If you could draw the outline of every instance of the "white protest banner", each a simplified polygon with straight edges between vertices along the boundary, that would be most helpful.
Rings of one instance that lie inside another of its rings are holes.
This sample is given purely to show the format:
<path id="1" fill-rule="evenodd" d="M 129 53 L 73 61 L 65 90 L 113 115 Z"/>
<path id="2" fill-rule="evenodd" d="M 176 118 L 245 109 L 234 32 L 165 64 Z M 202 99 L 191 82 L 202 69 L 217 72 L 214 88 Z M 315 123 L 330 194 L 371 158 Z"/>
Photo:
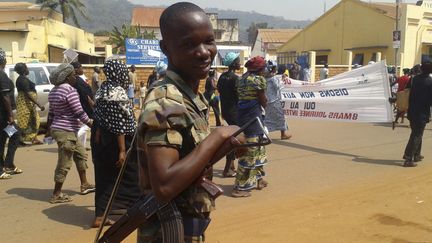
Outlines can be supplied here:
<path id="1" fill-rule="evenodd" d="M 282 86 L 281 95 L 284 109 L 284 113 L 287 118 L 309 119 L 335 121 L 358 122 L 373 122 L 375 123 L 392 121 L 392 108 L 389 102 L 390 90 L 386 65 L 384 60 L 377 63 L 368 65 L 315 83 L 310 83 L 289 79 L 285 80 Z"/>

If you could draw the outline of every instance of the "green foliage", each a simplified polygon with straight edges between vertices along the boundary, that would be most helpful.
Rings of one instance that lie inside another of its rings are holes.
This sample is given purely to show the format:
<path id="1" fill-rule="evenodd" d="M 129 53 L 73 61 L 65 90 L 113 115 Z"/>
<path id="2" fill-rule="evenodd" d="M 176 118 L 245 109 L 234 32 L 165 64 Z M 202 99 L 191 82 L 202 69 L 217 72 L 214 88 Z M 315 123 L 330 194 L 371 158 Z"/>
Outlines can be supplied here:
<path id="1" fill-rule="evenodd" d="M 86 12 L 86 8 L 85 5 L 80 1 L 82 0 L 36 0 L 36 4 L 41 4 L 41 10 L 44 9 L 49 9 L 52 11 L 56 11 L 58 8 L 63 17 L 63 21 L 65 24 L 67 19 L 72 19 L 73 23 L 78 27 L 81 27 L 78 20 L 77 13 L 78 13 L 87 20 L 91 19 L 87 16 Z"/>
<path id="2" fill-rule="evenodd" d="M 113 45 L 113 52 L 117 54 L 124 54 L 126 50 L 125 49 L 125 40 L 128 38 L 151 39 L 156 39 L 156 35 L 155 35 L 154 31 L 149 32 L 145 29 L 142 33 L 140 26 L 132 26 L 127 24 L 123 24 L 120 29 L 114 25 L 114 29 L 109 34 L 109 39 L 106 43 Z"/>

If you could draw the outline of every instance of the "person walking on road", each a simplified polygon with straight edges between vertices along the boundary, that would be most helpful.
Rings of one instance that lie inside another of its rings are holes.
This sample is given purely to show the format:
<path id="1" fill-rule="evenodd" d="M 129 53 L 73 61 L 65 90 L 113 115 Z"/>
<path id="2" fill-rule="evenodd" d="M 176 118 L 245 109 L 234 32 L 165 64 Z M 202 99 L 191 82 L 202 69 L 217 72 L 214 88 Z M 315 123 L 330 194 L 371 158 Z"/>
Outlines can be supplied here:
<path id="1" fill-rule="evenodd" d="M 263 118 L 262 114 L 267 105 L 267 98 L 265 94 L 267 83 L 263 76 L 266 65 L 264 58 L 258 56 L 249 60 L 245 65 L 248 71 L 243 76 L 239 82 L 237 90 L 239 95 L 238 110 L 238 124 L 241 128 L 252 119 L 259 118 L 263 123 Z M 243 156 L 239 157 L 237 173 L 234 188 L 232 192 L 232 197 L 247 197 L 251 196 L 250 190 L 255 189 L 261 190 L 266 187 L 268 183 L 264 179 L 265 174 L 264 170 L 264 166 L 267 162 L 266 152 L 264 146 L 257 146 L 255 147 L 248 147 L 246 152 Z M 264 132 L 256 122 L 253 125 L 244 130 L 247 143 L 251 143 L 258 142 L 260 137 L 264 136 Z"/>
<path id="2" fill-rule="evenodd" d="M 84 111 L 90 119 L 93 119 L 93 115 L 94 97 L 91 87 L 82 77 L 84 73 L 82 66 L 79 62 L 73 62 L 72 65 L 75 70 L 76 82 L 72 85 L 78 93 L 80 102 L 82 107 Z M 87 133 L 90 129 L 86 124 L 82 124 L 78 132 L 77 136 L 79 140 L 85 149 L 87 148 L 86 143 L 87 145 Z"/>
<path id="3" fill-rule="evenodd" d="M 75 162 L 81 182 L 80 193 L 85 194 L 95 191 L 95 186 L 89 183 L 86 176 L 87 164 L 87 155 L 83 146 L 77 137 L 77 133 L 81 126 L 80 121 L 91 128 L 93 122 L 84 111 L 81 105 L 77 91 L 73 86 L 77 81 L 75 74 L 75 70 L 73 66 L 69 64 L 62 64 L 50 73 L 50 81 L 55 87 L 49 92 L 48 100 L 50 104 L 48 117 L 46 137 L 52 137 L 57 142 L 58 148 L 58 159 L 54 177 L 55 184 L 53 194 L 49 200 L 50 203 L 63 203 L 73 201 L 69 195 L 62 193 L 62 187 L 68 173 L 72 165 L 72 160 Z"/>
<path id="4" fill-rule="evenodd" d="M 235 72 L 236 70 L 240 70 L 240 62 L 239 53 L 229 52 L 224 56 L 223 64 L 228 67 L 228 71 L 222 73 L 218 80 L 217 84 L 217 88 L 219 93 L 221 106 L 221 113 L 222 117 L 228 125 L 237 125 L 237 107 L 238 99 L 237 88 L 239 77 Z M 222 173 L 223 177 L 236 177 L 236 171 L 234 163 L 235 157 L 234 152 L 230 152 L 226 157 L 226 161 L 224 169 Z"/>
<path id="5" fill-rule="evenodd" d="M 291 138 L 293 136 L 286 133 L 288 129 L 287 122 L 286 122 L 283 110 L 281 98 L 281 80 L 275 76 L 276 70 L 276 66 L 268 66 L 268 73 L 266 79 L 267 83 L 266 94 L 267 100 L 268 98 L 267 106 L 265 109 L 265 117 L 264 121 L 267 128 L 269 132 L 276 131 L 280 131 L 281 140 L 286 140 Z"/>
<path id="6" fill-rule="evenodd" d="M 418 164 L 414 162 L 418 162 L 425 158 L 421 154 L 423 133 L 426 125 L 430 121 L 432 100 L 432 78 L 430 75 L 432 72 L 432 61 L 428 60 L 421 64 L 421 69 L 422 73 L 416 76 L 412 80 L 409 101 L 409 105 L 407 117 L 410 122 L 411 132 L 408 142 L 406 146 L 403 158 L 405 161 L 403 165 L 405 167 L 414 167 Z"/>
<path id="7" fill-rule="evenodd" d="M 17 99 L 17 122 L 19 127 L 22 134 L 21 141 L 29 141 L 33 144 L 44 144 L 37 137 L 39 131 L 40 121 L 39 112 L 35 109 L 37 105 L 41 111 L 46 110 L 44 106 L 38 103 L 37 98 L 37 94 L 35 84 L 27 78 L 29 71 L 25 63 L 17 63 L 14 68 L 15 72 L 19 73 L 19 76 L 16 81 L 16 87 L 18 92 Z"/>
<path id="8" fill-rule="evenodd" d="M 14 120 L 13 111 L 15 108 L 14 89 L 14 85 L 12 81 L 8 77 L 4 71 L 7 62 L 5 53 L 0 47 L 0 130 L 0 179 L 10 179 L 12 174 L 19 174 L 23 172 L 20 168 L 16 167 L 14 163 L 15 153 L 19 144 L 20 137 L 20 133 L 19 129 L 16 129 Z M 6 158 L 4 155 L 6 143 L 9 138 Z M 8 134 L 5 130 L 5 128 L 10 128 L 12 134 Z"/>
<path id="9" fill-rule="evenodd" d="M 124 210 L 129 208 L 141 195 L 138 182 L 138 166 L 136 161 L 126 161 L 126 152 L 132 144 L 133 136 L 136 129 L 136 124 L 133 110 L 129 105 L 129 101 L 126 92 L 129 84 L 127 66 L 119 60 L 108 60 L 105 64 L 103 69 L 107 79 L 102 85 L 96 94 L 94 114 L 95 118 L 92 128 L 91 144 L 94 167 L 96 187 L 95 200 L 95 218 L 92 227 L 99 227 L 119 173 L 123 164 L 127 163 L 114 201 L 112 205 L 112 210 Z M 113 223 L 109 219 L 108 224 Z"/>

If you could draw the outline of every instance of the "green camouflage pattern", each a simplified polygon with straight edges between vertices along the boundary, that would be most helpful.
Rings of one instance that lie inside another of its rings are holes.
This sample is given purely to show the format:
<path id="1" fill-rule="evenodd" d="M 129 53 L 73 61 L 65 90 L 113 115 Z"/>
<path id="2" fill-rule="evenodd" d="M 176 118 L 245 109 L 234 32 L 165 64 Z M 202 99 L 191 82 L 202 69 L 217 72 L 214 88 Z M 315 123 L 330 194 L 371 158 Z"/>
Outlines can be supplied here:
<path id="1" fill-rule="evenodd" d="M 164 146 L 168 146 L 176 148 L 180 154 L 180 158 L 184 157 L 188 154 L 202 141 L 207 137 L 210 132 L 208 121 L 208 104 L 201 93 L 195 94 L 177 74 L 171 71 L 167 71 L 167 77 L 163 80 L 157 83 L 147 94 L 139 120 L 139 136 L 144 148 L 149 145 Z M 214 209 L 214 202 L 203 188 L 191 184 L 176 200 L 177 205 L 181 211 L 194 215 L 210 212 Z M 145 163 L 142 170 L 144 174 L 143 176 L 148 178 L 148 171 Z"/>

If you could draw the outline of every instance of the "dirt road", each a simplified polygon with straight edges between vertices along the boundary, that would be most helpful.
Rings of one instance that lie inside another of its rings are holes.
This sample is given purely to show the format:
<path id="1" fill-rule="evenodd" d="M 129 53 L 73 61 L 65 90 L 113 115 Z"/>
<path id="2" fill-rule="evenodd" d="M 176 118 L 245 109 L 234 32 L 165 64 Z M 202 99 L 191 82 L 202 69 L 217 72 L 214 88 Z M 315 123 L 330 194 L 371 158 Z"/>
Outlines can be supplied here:
<path id="1" fill-rule="evenodd" d="M 270 185 L 262 191 L 253 191 L 252 197 L 239 199 L 228 197 L 234 180 L 219 178 L 223 163 L 217 164 L 215 181 L 224 187 L 226 194 L 217 199 L 217 210 L 212 214 L 213 221 L 207 232 L 207 242 L 390 242 L 394 243 L 411 242 L 432 242 L 432 137 L 430 124 L 425 132 L 423 143 L 423 153 L 426 159 L 415 168 L 402 168 L 402 153 L 409 134 L 408 126 L 400 126 L 393 132 L 390 127 L 371 124 L 359 124 L 289 121 L 293 139 L 286 141 L 279 141 L 277 133 L 272 134 L 275 142 L 267 148 L 270 162 L 266 168 Z M 76 194 L 79 186 L 76 170 L 72 170 L 65 184 L 65 190 L 75 198 L 71 204 L 53 205 L 47 202 L 53 186 L 52 178 L 56 159 L 56 145 L 42 145 L 18 149 L 16 162 L 25 172 L 7 181 L 0 181 L 0 206 L 2 213 L 0 226 L 0 242 L 93 242 L 96 230 L 88 228 L 93 216 L 93 194 L 82 196 Z M 124 242 L 135 242 L 134 234 Z M 90 178 L 94 178 L 90 169 Z"/>

